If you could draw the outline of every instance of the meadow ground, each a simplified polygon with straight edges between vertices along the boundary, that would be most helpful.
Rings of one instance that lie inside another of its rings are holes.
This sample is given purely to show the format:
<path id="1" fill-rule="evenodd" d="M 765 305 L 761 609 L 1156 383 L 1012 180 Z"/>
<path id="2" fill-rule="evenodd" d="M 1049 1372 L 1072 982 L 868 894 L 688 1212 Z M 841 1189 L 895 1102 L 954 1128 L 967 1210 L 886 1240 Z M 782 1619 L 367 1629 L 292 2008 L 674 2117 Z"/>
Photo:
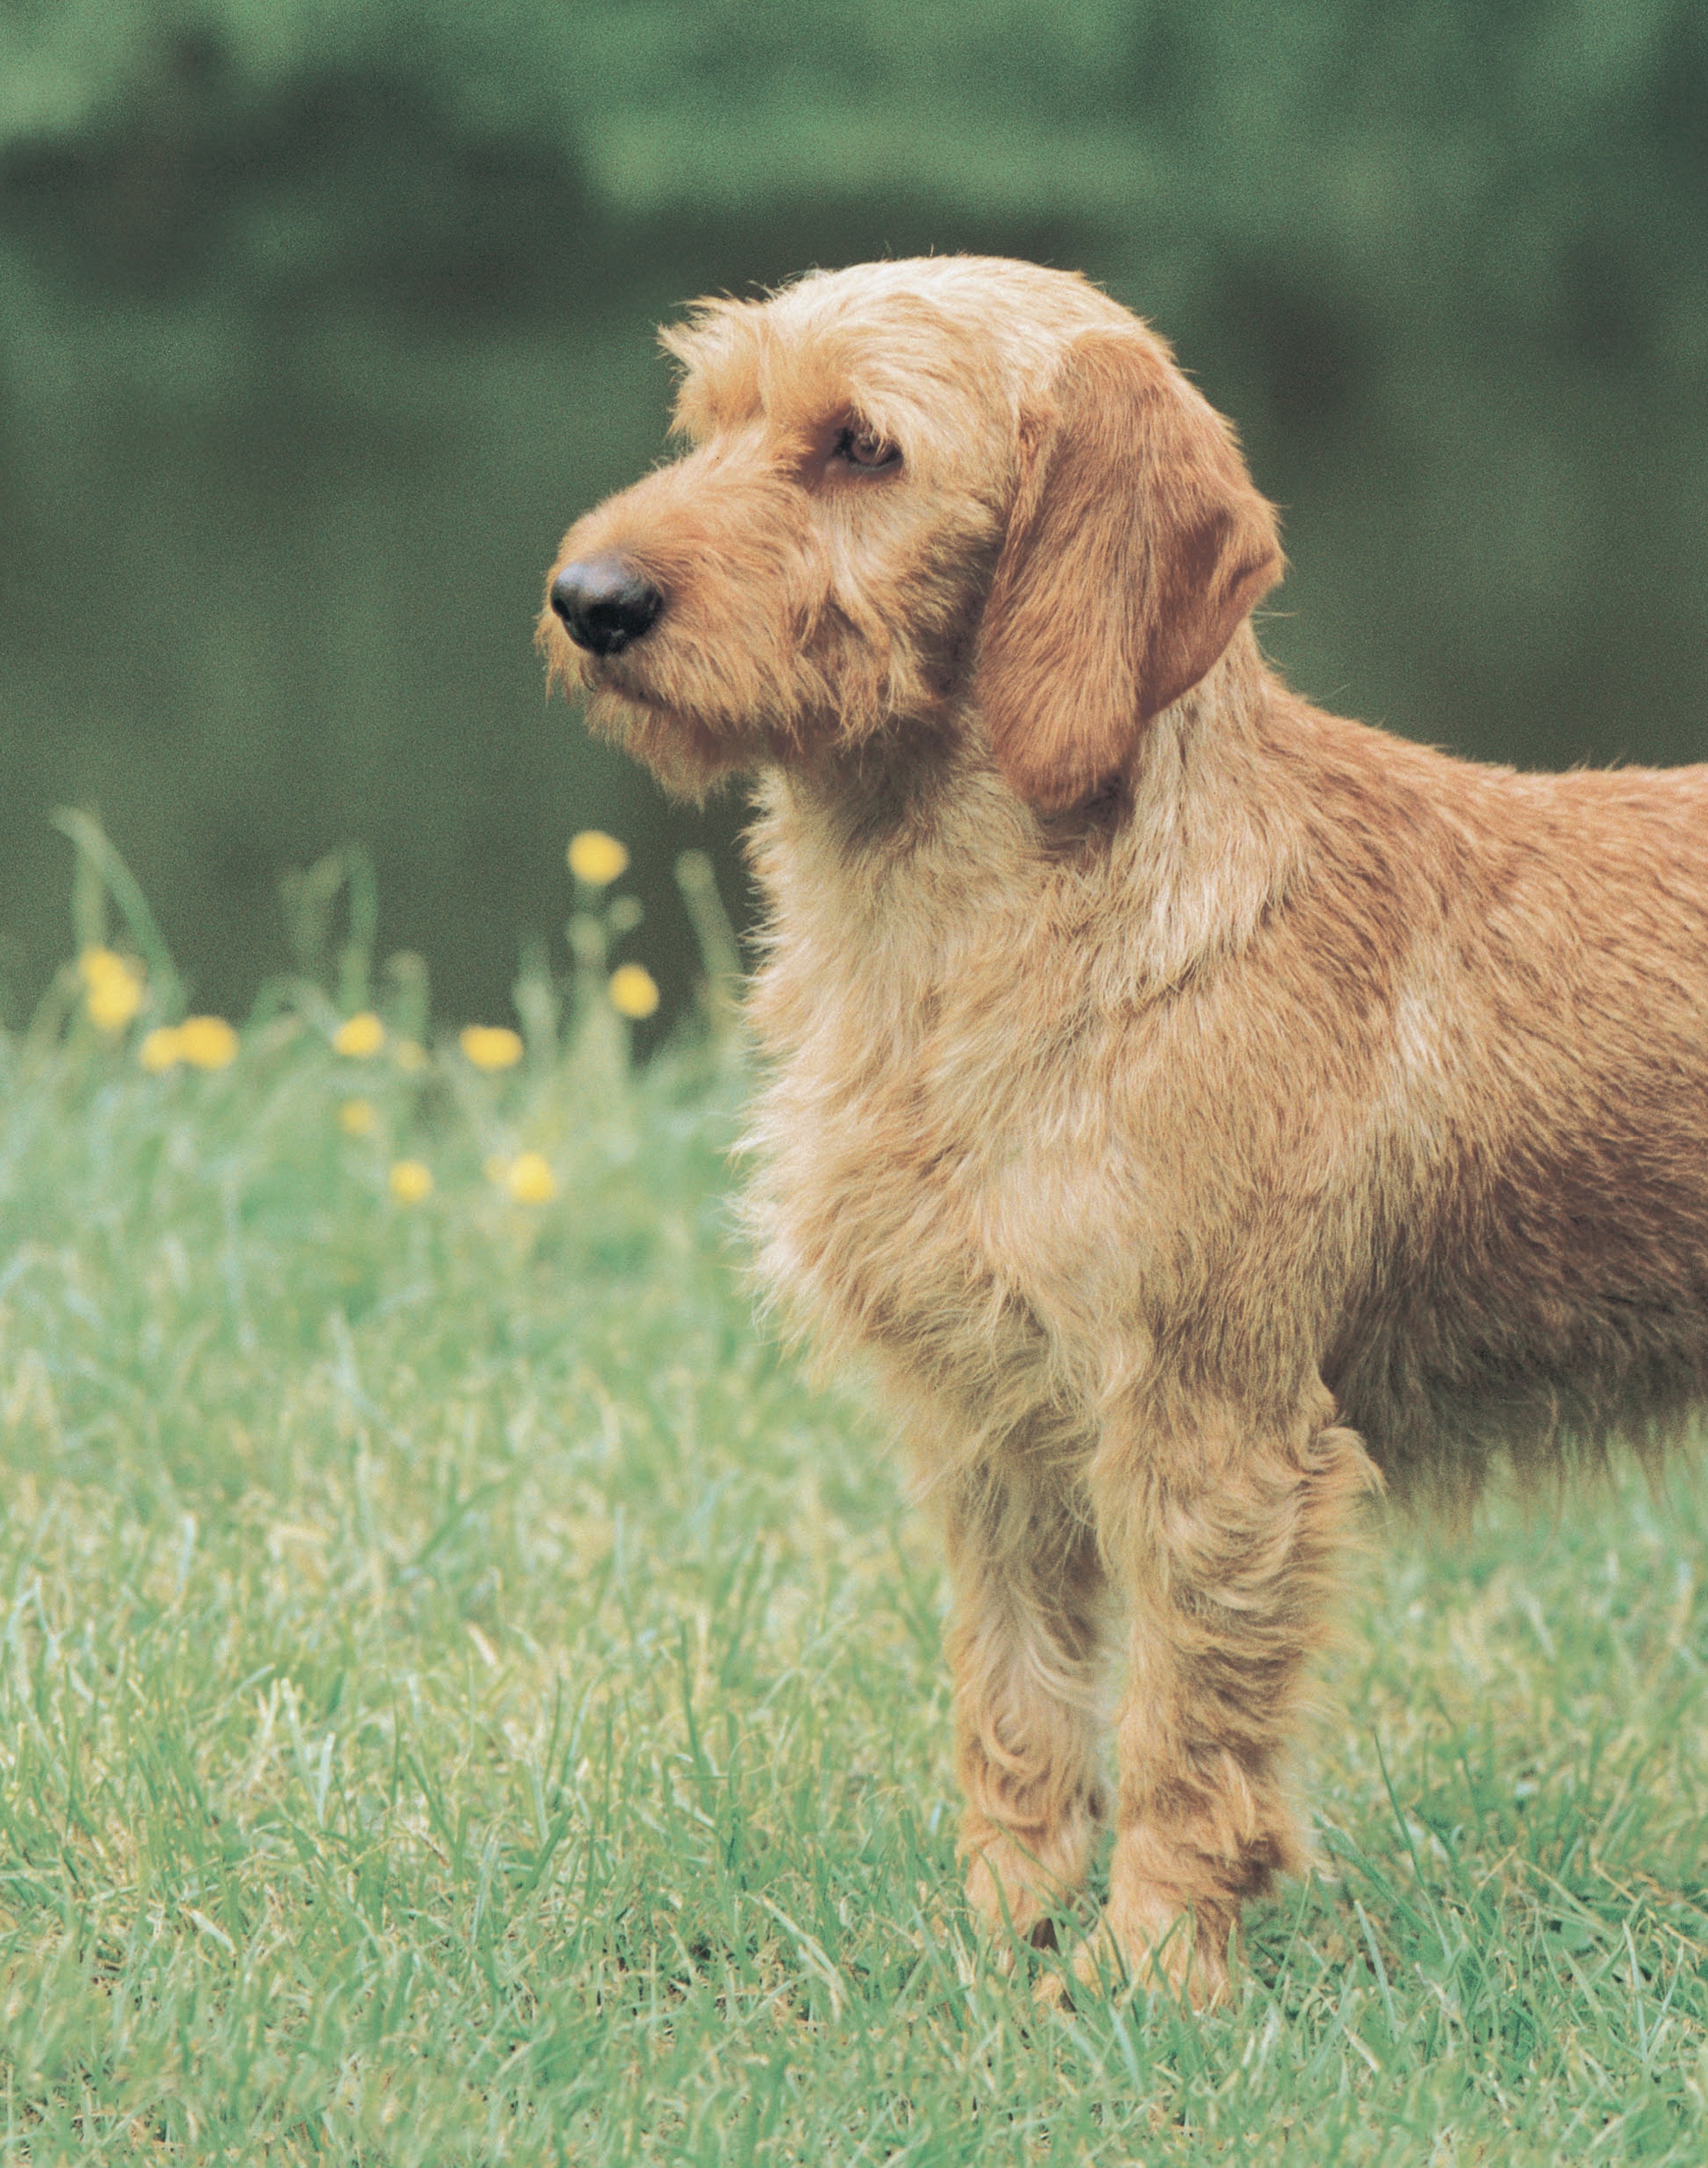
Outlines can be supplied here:
<path id="1" fill-rule="evenodd" d="M 1528 1517 L 1496 1504 L 1469 1534 L 1390 1527 L 1353 1606 L 1311 1767 L 1323 1867 L 1255 1912 L 1236 2007 L 1200 2021 L 1127 1990 L 1042 2014 L 979 1942 L 958 1895 L 937 1556 L 858 1395 L 811 1392 L 756 1331 L 728 1229 L 724 1160 L 743 1083 L 733 1043 L 708 1029 L 636 1073 L 602 971 L 601 890 L 582 886 L 581 999 L 562 1007 L 543 967 L 520 990 L 524 1036 L 422 1051 L 419 991 L 406 971 L 369 1023 L 360 919 L 337 982 L 278 988 L 241 1038 L 146 1038 L 173 1007 L 170 970 L 135 903 L 123 938 L 151 967 L 88 965 L 0 1055 L 0 2158 L 16 2161 L 1032 2163 L 1682 2162 L 1708 2159 L 1708 1891 L 1704 1889 L 1704 1510 L 1682 1471 L 1663 1501 L 1629 1480 Z M 78 938 L 103 954 L 103 860 L 85 833 Z M 310 967 L 331 890 L 297 894 Z"/>

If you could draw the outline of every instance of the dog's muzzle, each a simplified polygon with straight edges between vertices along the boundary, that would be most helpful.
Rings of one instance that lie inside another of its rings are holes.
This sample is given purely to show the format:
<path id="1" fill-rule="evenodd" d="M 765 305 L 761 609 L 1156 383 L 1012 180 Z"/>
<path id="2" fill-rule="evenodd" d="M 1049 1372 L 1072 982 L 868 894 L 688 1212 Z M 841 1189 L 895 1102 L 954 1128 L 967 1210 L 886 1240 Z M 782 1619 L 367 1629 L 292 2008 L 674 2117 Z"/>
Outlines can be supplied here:
<path id="1" fill-rule="evenodd" d="M 549 601 L 574 644 L 600 657 L 618 654 L 648 631 L 660 614 L 666 599 L 662 592 L 625 560 L 616 555 L 602 555 L 565 566 L 551 582 Z"/>

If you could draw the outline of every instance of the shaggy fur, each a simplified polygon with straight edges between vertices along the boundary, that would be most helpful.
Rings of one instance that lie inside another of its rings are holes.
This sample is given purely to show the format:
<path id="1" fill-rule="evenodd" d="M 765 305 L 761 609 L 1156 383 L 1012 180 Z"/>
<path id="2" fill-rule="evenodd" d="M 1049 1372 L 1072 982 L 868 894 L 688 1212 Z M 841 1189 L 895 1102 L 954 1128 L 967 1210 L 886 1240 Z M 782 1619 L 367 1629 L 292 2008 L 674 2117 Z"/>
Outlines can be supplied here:
<path id="1" fill-rule="evenodd" d="M 1142 325 L 1081 279 L 1019 263 L 948 258 L 815 274 L 761 304 L 707 300 L 665 339 L 684 368 L 676 421 L 692 449 L 580 522 L 554 567 L 615 556 L 666 598 L 645 636 L 596 662 L 546 613 L 541 636 L 554 676 L 591 695 L 591 723 L 694 794 L 735 773 L 759 778 L 753 858 L 767 904 L 766 953 L 748 1011 L 769 1066 L 755 1125 L 754 1224 L 768 1285 L 830 1353 L 858 1352 L 883 1375 L 946 1523 L 957 1605 L 950 1645 L 972 1899 L 989 1918 L 1042 1941 L 1081 1882 L 1099 1820 L 1115 1822 L 1108 1907 L 1081 1964 L 1111 1957 L 1214 1996 L 1242 1902 L 1305 1856 L 1284 1765 L 1362 1497 L 1378 1484 L 1468 1497 L 1497 1448 L 1528 1469 L 1617 1432 L 1646 1445 L 1676 1427 L 1708 1381 L 1708 769 L 1533 775 L 1466 764 L 1312 709 L 1264 667 L 1248 613 L 1281 571 L 1274 522 L 1223 424 Z M 1106 1669 L 1122 1653 L 1113 1797 L 1100 1762 Z"/>

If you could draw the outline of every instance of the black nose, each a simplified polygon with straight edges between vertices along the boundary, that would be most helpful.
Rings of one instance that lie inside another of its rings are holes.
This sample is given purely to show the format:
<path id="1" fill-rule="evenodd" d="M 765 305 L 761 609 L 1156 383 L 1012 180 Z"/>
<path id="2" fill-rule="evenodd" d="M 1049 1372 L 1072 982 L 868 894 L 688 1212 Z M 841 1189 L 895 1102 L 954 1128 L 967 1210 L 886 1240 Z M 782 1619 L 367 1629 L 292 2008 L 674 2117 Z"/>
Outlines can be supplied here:
<path id="1" fill-rule="evenodd" d="M 665 595 L 625 560 L 617 555 L 602 555 L 564 566 L 551 582 L 549 602 L 576 646 L 600 656 L 618 653 L 650 629 L 664 606 Z"/>

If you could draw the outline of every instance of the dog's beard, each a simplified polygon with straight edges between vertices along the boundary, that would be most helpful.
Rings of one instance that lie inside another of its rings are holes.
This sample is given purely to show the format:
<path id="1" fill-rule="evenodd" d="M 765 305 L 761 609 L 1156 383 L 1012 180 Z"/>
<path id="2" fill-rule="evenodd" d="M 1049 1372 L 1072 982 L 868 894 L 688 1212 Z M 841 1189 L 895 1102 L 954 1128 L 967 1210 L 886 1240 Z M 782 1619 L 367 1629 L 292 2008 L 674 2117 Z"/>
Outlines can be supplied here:
<path id="1" fill-rule="evenodd" d="M 647 767 L 671 795 L 700 804 L 721 784 L 766 765 L 769 752 L 762 735 L 748 729 L 710 723 L 690 710 L 673 709 L 604 683 L 594 686 L 585 712 L 588 728 Z"/>
<path id="2" fill-rule="evenodd" d="M 828 756 L 846 752 L 904 724 L 941 722 L 952 702 L 904 659 L 849 641 L 844 651 L 819 657 L 797 653 L 788 682 L 746 687 L 752 704 L 738 708 L 725 688 L 702 684 L 692 669 L 651 667 L 655 657 L 627 655 L 587 666 L 579 673 L 587 694 L 587 727 L 649 768 L 671 794 L 698 802 L 726 780 L 769 768 L 809 768 Z"/>

